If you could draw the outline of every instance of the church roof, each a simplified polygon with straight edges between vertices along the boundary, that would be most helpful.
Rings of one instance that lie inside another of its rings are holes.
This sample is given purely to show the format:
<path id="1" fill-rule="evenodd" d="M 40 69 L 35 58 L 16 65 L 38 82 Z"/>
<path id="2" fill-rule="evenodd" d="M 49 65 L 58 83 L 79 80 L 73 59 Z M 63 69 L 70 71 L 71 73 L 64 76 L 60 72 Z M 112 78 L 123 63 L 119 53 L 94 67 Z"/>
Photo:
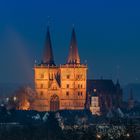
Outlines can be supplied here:
<path id="1" fill-rule="evenodd" d="M 49 28 L 48 26 L 47 31 L 46 38 L 44 50 L 43 55 L 43 64 L 50 65 L 50 66 L 55 65 L 54 60 L 53 52 L 51 40 Z"/>
<path id="2" fill-rule="evenodd" d="M 112 80 L 106 79 L 100 79 L 96 80 L 88 79 L 87 82 L 87 91 L 90 92 L 94 92 L 94 89 L 98 90 L 96 91 L 99 92 L 106 92 L 113 93 L 115 90 L 115 86 Z"/>
<path id="3" fill-rule="evenodd" d="M 73 27 L 72 33 L 70 45 L 69 54 L 67 60 L 67 64 L 80 64 L 80 57 L 79 56 L 77 44 L 76 35 L 74 28 Z"/>

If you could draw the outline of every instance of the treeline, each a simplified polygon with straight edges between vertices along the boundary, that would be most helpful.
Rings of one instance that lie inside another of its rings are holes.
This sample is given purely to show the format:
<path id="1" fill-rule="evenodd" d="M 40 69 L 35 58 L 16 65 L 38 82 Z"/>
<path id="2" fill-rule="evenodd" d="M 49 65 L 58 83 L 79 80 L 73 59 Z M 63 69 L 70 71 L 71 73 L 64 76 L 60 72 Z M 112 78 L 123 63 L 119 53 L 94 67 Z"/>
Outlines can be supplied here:
<path id="1" fill-rule="evenodd" d="M 32 124 L 26 125 L 15 125 L 11 126 L 9 125 L 2 126 L 1 124 L 0 131 L 0 140 L 90 140 L 91 138 L 94 140 L 95 136 L 95 130 L 93 131 L 87 131 L 83 130 L 79 131 L 71 130 L 66 130 L 62 131 L 61 127 L 60 127 L 58 122 L 56 118 L 54 113 L 50 113 L 50 114 L 46 122 L 45 123 L 30 125 Z"/>

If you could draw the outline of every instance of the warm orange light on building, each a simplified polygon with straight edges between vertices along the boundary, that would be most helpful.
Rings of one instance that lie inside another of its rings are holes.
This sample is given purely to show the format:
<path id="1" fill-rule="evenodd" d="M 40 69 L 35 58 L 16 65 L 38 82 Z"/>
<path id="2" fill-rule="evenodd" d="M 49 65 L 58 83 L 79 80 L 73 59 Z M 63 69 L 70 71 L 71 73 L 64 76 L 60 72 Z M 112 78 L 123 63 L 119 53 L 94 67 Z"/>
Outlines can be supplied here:
<path id="1" fill-rule="evenodd" d="M 35 109 L 41 111 L 47 111 L 54 110 L 52 111 L 58 110 L 69 109 L 74 109 L 78 110 L 80 109 L 84 109 L 86 100 L 86 79 L 87 75 L 86 74 L 87 70 L 87 66 L 83 65 L 62 65 L 59 67 L 53 67 L 55 66 L 49 67 L 39 66 L 35 66 L 34 71 L 35 69 L 35 86 L 37 93 L 37 99 L 34 105 Z M 44 75 L 43 77 L 40 75 Z"/>
<path id="2" fill-rule="evenodd" d="M 68 58 L 66 64 L 58 66 L 55 65 L 53 57 L 53 53 L 52 49 L 50 36 L 49 29 L 48 29 L 46 42 L 44 55 L 42 64 L 36 65 L 35 64 L 34 70 L 35 90 L 36 88 L 37 95 L 36 99 L 33 105 L 33 109 L 40 111 L 52 111 L 68 109 L 69 110 L 80 110 L 85 108 L 86 98 L 86 91 L 87 71 L 87 65 L 81 64 L 77 46 L 76 37 L 74 29 L 73 28 Z"/>
<path id="3" fill-rule="evenodd" d="M 99 97 L 94 95 L 94 96 L 91 97 L 91 101 L 90 110 L 93 115 L 101 115 L 100 107 L 99 102 Z"/>
<path id="4" fill-rule="evenodd" d="M 19 110 L 29 110 L 30 108 L 30 103 L 26 100 L 25 100 L 21 102 L 19 106 Z"/>

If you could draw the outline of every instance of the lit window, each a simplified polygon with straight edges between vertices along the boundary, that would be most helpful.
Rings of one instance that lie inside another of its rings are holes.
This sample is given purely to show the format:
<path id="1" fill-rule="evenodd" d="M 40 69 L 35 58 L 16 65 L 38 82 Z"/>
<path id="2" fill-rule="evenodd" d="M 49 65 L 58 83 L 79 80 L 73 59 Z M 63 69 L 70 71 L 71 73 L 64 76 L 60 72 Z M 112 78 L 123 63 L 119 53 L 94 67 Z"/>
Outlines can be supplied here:
<path id="1" fill-rule="evenodd" d="M 95 87 L 94 92 L 96 92 L 97 91 Z"/>
<path id="2" fill-rule="evenodd" d="M 53 80 L 53 73 L 50 73 L 49 75 L 49 79 L 52 80 Z"/>

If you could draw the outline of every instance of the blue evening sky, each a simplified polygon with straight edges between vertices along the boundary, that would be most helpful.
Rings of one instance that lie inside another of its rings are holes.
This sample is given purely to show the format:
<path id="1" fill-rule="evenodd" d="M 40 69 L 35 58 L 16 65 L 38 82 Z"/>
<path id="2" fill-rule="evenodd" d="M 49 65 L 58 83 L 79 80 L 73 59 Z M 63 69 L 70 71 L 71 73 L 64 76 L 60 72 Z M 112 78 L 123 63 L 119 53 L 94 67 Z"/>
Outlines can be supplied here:
<path id="1" fill-rule="evenodd" d="M 40 61 L 43 49 L 46 31 L 46 27 L 49 21 L 50 25 L 51 35 L 55 60 L 57 64 L 62 64 L 66 62 L 69 48 L 72 25 L 74 24 L 77 36 L 78 45 L 81 61 L 84 62 L 87 60 L 88 66 L 88 77 L 97 79 L 101 77 L 106 78 L 110 78 L 116 81 L 116 79 L 120 79 L 121 83 L 123 84 L 140 82 L 140 11 L 140 0 L 131 0 L 1 0 L 0 3 L 0 82 L 31 82 L 33 79 L 33 70 L 34 60 Z"/>

